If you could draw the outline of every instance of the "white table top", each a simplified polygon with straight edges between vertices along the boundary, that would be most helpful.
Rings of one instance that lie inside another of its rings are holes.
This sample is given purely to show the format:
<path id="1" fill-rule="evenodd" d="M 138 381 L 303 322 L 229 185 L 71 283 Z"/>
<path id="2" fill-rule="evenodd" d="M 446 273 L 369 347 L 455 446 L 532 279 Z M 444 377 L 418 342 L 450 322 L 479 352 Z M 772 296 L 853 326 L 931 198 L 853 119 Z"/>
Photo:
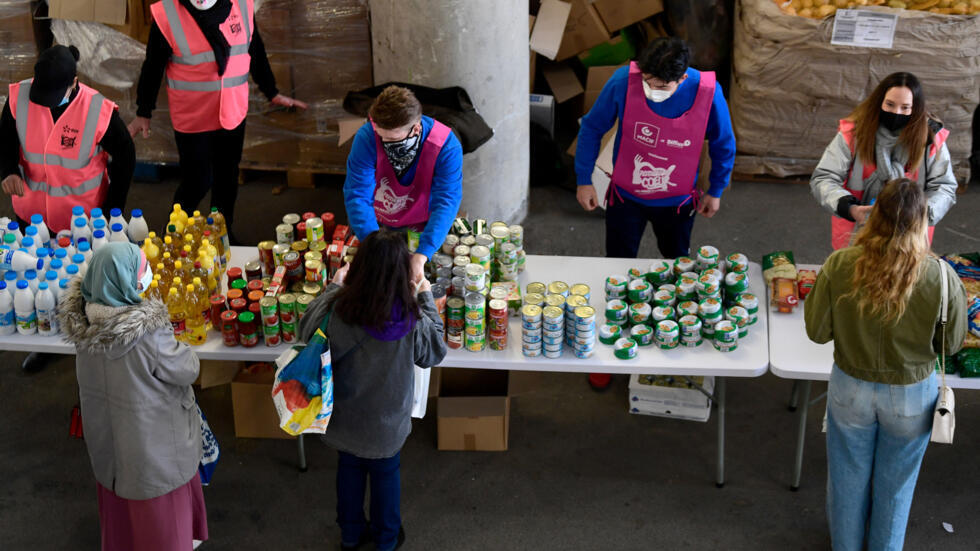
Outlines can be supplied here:
<path id="1" fill-rule="evenodd" d="M 781 313 L 772 311 L 767 292 L 765 302 L 769 317 L 769 345 L 770 367 L 773 374 L 786 379 L 828 380 L 833 366 L 833 342 L 820 345 L 813 342 L 806 336 L 804 317 L 805 300 L 790 314 Z M 962 378 L 957 375 L 946 375 L 946 384 L 952 388 L 980 389 L 980 378 Z M 820 270 L 820 265 L 798 265 L 799 269 Z"/>
<path id="2" fill-rule="evenodd" d="M 767 343 L 767 319 L 762 310 L 764 287 L 760 265 L 752 263 L 749 270 L 750 290 L 760 297 L 760 314 L 758 322 L 750 327 L 748 337 L 739 343 L 737 350 L 727 353 L 718 352 L 707 342 L 694 349 L 680 347 L 673 350 L 660 350 L 655 346 L 639 347 L 637 356 L 629 360 L 619 360 L 614 355 L 612 346 L 596 342 L 595 354 L 589 359 L 578 359 L 567 345 L 561 358 L 525 357 L 522 352 L 520 318 L 511 318 L 508 330 L 508 345 L 506 350 L 496 351 L 488 348 L 480 352 L 471 352 L 465 349 L 450 350 L 441 366 L 456 367 L 540 371 L 629 374 L 659 374 L 736 377 L 757 377 L 765 373 L 769 363 Z M 632 266 L 646 270 L 651 263 L 651 259 L 627 259 L 584 257 L 565 257 L 528 255 L 526 271 L 518 278 L 523 292 L 528 283 L 535 281 L 546 283 L 558 280 L 569 284 L 586 283 L 591 289 L 590 305 L 597 309 L 596 321 L 597 327 L 605 322 L 605 278 L 610 275 L 625 275 Z"/>

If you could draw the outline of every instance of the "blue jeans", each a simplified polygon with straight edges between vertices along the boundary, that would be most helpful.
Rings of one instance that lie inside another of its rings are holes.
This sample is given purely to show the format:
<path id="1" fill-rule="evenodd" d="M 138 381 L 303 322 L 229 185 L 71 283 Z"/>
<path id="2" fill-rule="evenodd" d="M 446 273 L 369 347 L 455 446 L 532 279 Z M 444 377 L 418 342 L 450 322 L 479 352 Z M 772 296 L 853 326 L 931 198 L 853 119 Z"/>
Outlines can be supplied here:
<path id="1" fill-rule="evenodd" d="M 341 529 L 341 538 L 344 546 L 354 546 L 360 541 L 364 533 L 369 527 L 364 515 L 364 501 L 368 477 L 370 477 L 371 494 L 370 499 L 370 528 L 372 537 L 379 551 L 389 551 L 395 547 L 401 523 L 400 512 L 400 452 L 389 458 L 379 459 L 370 459 L 362 458 L 340 451 L 337 470 L 337 521 Z"/>
<path id="2" fill-rule="evenodd" d="M 849 376 L 835 365 L 831 374 L 828 391 L 827 432 L 828 479 L 827 490 L 827 512 L 834 551 L 861 551 L 866 544 L 869 551 L 902 550 L 910 507 L 921 462 L 930 438 L 933 411 L 938 395 L 938 386 L 934 373 L 924 380 L 910 385 L 892 385 L 868 382 Z"/>
<path id="3" fill-rule="evenodd" d="M 694 222 L 693 211 L 693 202 L 689 201 L 680 207 L 676 206 L 656 207 L 646 206 L 628 199 L 610 198 L 610 204 L 607 208 L 605 219 L 606 231 L 606 256 L 620 258 L 636 258 L 640 244 L 648 224 L 652 227 L 657 240 L 658 248 L 662 258 L 675 258 L 689 255 L 691 235 Z"/>

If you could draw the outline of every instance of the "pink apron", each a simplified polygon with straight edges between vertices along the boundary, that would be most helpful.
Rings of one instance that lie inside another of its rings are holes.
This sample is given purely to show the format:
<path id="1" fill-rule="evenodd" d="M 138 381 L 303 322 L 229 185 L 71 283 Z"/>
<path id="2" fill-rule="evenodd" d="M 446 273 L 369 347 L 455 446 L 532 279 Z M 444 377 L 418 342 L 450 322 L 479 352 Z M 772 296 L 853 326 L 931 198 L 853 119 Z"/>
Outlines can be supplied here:
<path id="1" fill-rule="evenodd" d="M 618 189 L 623 190 L 640 199 L 661 199 L 686 195 L 695 196 L 699 162 L 716 83 L 714 72 L 702 72 L 696 97 L 691 108 L 676 118 L 661 117 L 649 108 L 642 84 L 642 74 L 636 62 L 631 62 L 622 125 L 622 135 L 611 181 L 609 195 L 620 199 Z M 610 205 L 615 200 L 609 197 Z"/>
<path id="2" fill-rule="evenodd" d="M 434 120 L 433 126 L 421 148 L 415 174 L 412 183 L 406 187 L 400 184 L 394 170 L 385 154 L 380 137 L 375 133 L 377 156 L 376 160 L 374 206 L 375 213 L 380 224 L 395 228 L 415 227 L 424 226 L 429 217 L 429 200 L 436 161 L 441 150 L 451 132 L 450 128 Z"/>

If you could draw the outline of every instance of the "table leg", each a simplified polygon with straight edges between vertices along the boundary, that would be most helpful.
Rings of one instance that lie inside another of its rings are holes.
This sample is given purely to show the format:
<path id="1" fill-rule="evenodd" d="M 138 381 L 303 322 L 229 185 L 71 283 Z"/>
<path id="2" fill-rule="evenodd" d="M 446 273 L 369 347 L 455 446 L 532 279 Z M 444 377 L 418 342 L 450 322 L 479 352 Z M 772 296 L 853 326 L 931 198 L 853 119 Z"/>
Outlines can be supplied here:
<path id="1" fill-rule="evenodd" d="M 794 380 L 793 383 L 790 400 L 788 405 L 788 409 L 790 412 L 794 412 L 797 410 L 799 395 L 799 380 Z"/>
<path id="2" fill-rule="evenodd" d="M 802 467 L 807 415 L 810 402 L 810 397 L 811 381 L 807 380 L 802 380 L 800 386 L 800 395 L 802 407 L 798 411 L 798 424 L 796 450 L 793 478 L 790 490 L 795 492 L 799 489 Z"/>
<path id="3" fill-rule="evenodd" d="M 725 432 L 725 412 L 726 398 L 725 377 L 716 377 L 715 386 L 715 399 L 718 406 L 718 451 L 716 481 L 716 487 L 720 488 L 724 487 L 725 481 L 724 458 Z"/>
<path id="4" fill-rule="evenodd" d="M 298 458 L 298 464 L 300 472 L 307 472 L 307 465 L 305 451 L 304 439 L 304 435 L 300 434 L 297 438 Z"/>

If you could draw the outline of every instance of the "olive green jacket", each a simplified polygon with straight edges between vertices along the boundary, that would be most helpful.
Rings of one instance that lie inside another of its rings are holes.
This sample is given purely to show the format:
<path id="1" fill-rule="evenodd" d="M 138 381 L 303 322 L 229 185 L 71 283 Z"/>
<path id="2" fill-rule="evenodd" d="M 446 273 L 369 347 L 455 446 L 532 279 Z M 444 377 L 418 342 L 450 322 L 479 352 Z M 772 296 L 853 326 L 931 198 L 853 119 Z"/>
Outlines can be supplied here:
<path id="1" fill-rule="evenodd" d="M 812 341 L 819 343 L 834 341 L 834 361 L 846 374 L 870 382 L 903 385 L 915 383 L 927 378 L 935 367 L 941 339 L 939 319 L 941 299 L 941 276 L 947 277 L 949 284 L 948 318 L 944 348 L 947 355 L 958 352 L 967 334 L 966 294 L 962 283 L 949 265 L 943 262 L 943 274 L 936 259 L 931 257 L 923 263 L 921 275 L 910 297 L 905 313 L 895 323 L 887 324 L 861 312 L 854 297 L 840 298 L 850 291 L 854 266 L 862 251 L 861 247 L 850 247 L 833 252 L 821 269 L 815 285 L 805 301 L 804 312 L 807 334 Z"/>

